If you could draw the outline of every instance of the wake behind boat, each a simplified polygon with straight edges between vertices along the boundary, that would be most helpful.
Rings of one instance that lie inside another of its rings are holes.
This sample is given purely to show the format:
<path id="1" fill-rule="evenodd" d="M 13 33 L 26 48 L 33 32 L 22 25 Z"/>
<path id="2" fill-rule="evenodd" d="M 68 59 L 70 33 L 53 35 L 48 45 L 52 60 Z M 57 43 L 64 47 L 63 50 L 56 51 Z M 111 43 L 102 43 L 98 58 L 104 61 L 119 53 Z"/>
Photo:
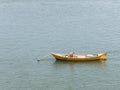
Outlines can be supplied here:
<path id="1" fill-rule="evenodd" d="M 106 60 L 107 59 L 106 54 L 107 56 L 107 53 L 103 53 L 97 54 L 93 55 L 95 54 L 74 54 L 74 52 L 73 52 L 69 54 L 52 53 L 51 53 L 53 57 L 57 60 L 71 61 L 89 61 L 102 60 Z"/>

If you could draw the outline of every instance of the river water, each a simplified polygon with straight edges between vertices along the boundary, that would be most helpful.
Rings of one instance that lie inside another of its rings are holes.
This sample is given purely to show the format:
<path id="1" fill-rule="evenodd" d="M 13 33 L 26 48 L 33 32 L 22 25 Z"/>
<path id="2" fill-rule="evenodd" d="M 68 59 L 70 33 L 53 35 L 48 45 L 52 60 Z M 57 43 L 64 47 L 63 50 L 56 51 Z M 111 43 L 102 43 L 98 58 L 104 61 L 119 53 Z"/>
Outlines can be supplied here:
<path id="1" fill-rule="evenodd" d="M 120 90 L 120 44 L 120 4 L 119 0 L 74 0 L 63 0 L 59 1 L 55 0 L 45 0 L 47 1 L 41 0 L 42 1 L 37 0 L 31 1 L 33 0 L 0 0 L 0 90 Z M 65 53 L 70 53 L 68 52 L 73 51 L 77 53 L 90 53 L 94 54 L 104 52 L 108 52 L 107 58 L 108 57 L 107 61 L 103 63 L 99 62 L 68 62 L 56 61 L 50 54 L 50 52 Z"/>

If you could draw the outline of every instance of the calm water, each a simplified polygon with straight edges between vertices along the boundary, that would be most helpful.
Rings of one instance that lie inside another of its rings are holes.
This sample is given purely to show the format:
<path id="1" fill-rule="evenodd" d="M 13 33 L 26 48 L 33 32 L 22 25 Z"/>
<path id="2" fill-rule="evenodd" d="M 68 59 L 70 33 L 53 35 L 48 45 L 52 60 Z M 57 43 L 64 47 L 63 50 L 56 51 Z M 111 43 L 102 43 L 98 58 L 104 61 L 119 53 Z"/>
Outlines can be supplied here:
<path id="1" fill-rule="evenodd" d="M 44 0 L 39 1 L 37 0 L 31 1 L 33 0 L 0 0 L 0 90 L 120 90 L 120 39 L 120 2 L 116 0 L 99 0 L 101 1 L 93 0 L 79 0 L 81 1 L 75 0 L 60 0 L 62 1 L 53 0 L 49 1 L 49 0 L 44 1 Z M 59 53 L 63 52 L 67 53 L 74 50 L 77 53 L 93 53 L 108 52 L 108 59 L 105 63 L 97 62 L 66 62 L 56 61 L 48 52 L 59 52 Z M 38 58 L 40 61 L 38 62 Z"/>

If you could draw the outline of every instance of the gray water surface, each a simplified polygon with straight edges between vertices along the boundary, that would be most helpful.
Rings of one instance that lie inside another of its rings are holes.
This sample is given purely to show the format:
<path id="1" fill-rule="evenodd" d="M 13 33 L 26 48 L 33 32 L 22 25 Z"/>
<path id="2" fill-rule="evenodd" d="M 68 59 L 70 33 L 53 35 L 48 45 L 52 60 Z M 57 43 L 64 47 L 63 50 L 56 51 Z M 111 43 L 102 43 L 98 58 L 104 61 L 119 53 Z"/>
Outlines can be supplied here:
<path id="1" fill-rule="evenodd" d="M 33 0 L 0 0 L 0 90 L 120 90 L 120 39 L 120 4 L 119 0 L 113 1 L 115 0 L 103 0 L 99 1 L 95 0 L 62 0 L 61 1 L 53 0 L 49 1 L 49 0 L 44 1 L 44 0 L 39 1 L 37 0 L 31 1 Z M 57 61 L 49 54 L 50 52 L 65 53 L 70 53 L 68 52 L 73 51 L 77 53 L 90 53 L 94 54 L 104 52 L 108 52 L 108 59 L 105 63 L 97 62 L 67 62 Z"/>

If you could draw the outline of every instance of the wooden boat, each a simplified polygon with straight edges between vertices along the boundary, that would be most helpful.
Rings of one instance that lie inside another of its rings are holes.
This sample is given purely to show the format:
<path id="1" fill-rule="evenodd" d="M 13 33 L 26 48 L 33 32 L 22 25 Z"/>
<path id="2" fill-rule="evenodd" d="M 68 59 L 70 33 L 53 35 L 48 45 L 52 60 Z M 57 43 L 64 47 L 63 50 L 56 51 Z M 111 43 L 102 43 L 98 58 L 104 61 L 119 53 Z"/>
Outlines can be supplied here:
<path id="1" fill-rule="evenodd" d="M 57 60 L 71 61 L 89 61 L 102 60 L 106 60 L 107 59 L 106 55 L 108 54 L 106 53 L 102 53 L 94 55 L 95 54 L 74 54 L 72 58 L 69 54 L 52 53 L 51 53 L 53 57 Z"/>

